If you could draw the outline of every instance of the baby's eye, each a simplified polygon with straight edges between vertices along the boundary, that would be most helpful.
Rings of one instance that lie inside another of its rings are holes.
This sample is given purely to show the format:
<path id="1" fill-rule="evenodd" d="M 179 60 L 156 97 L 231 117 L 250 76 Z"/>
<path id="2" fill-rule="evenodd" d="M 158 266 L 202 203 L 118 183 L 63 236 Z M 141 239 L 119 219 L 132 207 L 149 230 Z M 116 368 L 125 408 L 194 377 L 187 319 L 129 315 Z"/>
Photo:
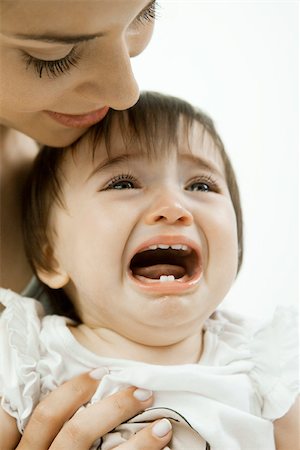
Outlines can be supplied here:
<path id="1" fill-rule="evenodd" d="M 114 183 L 109 186 L 109 189 L 133 189 L 134 187 L 133 183 L 130 181 L 119 181 Z"/>
<path id="2" fill-rule="evenodd" d="M 192 183 L 191 185 L 187 187 L 187 190 L 192 191 L 196 191 L 209 192 L 210 190 L 209 184 L 201 182 L 195 182 L 197 183 Z"/>
<path id="3" fill-rule="evenodd" d="M 199 179 L 195 179 L 190 182 L 186 187 L 185 189 L 188 191 L 197 192 L 219 192 L 219 188 L 217 183 L 213 178 L 209 176 L 210 177 L 202 177 Z"/>
<path id="4" fill-rule="evenodd" d="M 117 190 L 132 189 L 137 189 L 139 186 L 138 182 L 135 177 L 134 177 L 130 175 L 124 175 L 126 174 L 122 175 L 118 175 L 118 176 L 113 178 L 107 185 L 105 189 L 106 190 L 119 189 Z"/>

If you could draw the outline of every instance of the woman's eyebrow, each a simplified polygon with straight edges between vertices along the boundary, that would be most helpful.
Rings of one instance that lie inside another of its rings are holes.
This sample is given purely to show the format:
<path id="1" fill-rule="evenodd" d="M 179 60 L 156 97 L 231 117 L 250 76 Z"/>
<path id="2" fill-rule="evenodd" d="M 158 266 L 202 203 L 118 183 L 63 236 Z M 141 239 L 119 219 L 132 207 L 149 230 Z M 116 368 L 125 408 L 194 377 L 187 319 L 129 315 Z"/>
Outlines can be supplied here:
<path id="1" fill-rule="evenodd" d="M 10 36 L 19 39 L 30 40 L 34 40 L 49 43 L 74 44 L 81 42 L 88 41 L 94 39 L 98 37 L 102 37 L 106 34 L 103 32 L 92 34 L 70 35 L 61 35 L 53 33 L 32 34 L 20 33 L 15 34 Z M 142 14 L 149 8 L 156 3 L 156 0 L 152 0 L 137 14 L 136 18 Z"/>
<path id="2" fill-rule="evenodd" d="M 52 33 L 34 34 L 25 34 L 21 33 L 10 35 L 14 38 L 28 40 L 34 40 L 50 43 L 73 44 L 94 39 L 98 37 L 102 37 L 105 33 L 100 32 L 95 34 L 71 35 L 60 35 Z"/>

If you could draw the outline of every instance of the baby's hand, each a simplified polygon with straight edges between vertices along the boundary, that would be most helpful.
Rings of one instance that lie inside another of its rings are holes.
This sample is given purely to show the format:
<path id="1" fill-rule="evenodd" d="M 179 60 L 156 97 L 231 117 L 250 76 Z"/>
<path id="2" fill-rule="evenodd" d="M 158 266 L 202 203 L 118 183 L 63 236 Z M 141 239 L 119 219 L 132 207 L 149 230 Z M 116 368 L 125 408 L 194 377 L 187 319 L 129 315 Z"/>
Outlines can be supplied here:
<path id="1" fill-rule="evenodd" d="M 91 399 L 99 383 L 99 372 L 95 371 L 90 374 L 84 374 L 76 377 L 60 386 L 37 405 L 27 425 L 24 433 L 16 449 L 21 450 L 88 450 L 97 439 L 103 436 L 125 421 L 151 406 L 153 400 L 151 392 L 130 387 L 106 398 L 75 414 L 77 410 Z M 119 450 L 162 450 L 170 440 L 172 434 L 170 421 L 163 419 L 156 421 L 137 433 L 125 443 L 115 448 Z"/>

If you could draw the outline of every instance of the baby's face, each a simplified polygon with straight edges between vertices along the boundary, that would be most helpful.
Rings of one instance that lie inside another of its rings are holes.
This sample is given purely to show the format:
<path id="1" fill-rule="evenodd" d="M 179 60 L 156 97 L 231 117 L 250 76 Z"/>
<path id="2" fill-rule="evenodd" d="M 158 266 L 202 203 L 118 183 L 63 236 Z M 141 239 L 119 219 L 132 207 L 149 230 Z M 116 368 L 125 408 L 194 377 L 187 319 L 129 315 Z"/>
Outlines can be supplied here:
<path id="1" fill-rule="evenodd" d="M 136 150 L 134 143 L 126 153 L 118 128 L 114 130 L 109 161 L 104 145 L 100 144 L 92 161 L 87 138 L 73 158 L 70 152 L 63 166 L 65 181 L 62 188 L 67 209 L 54 207 L 52 219 L 57 235 L 54 239 L 54 251 L 63 277 L 66 290 L 77 306 L 83 322 L 92 327 L 106 327 L 134 341 L 146 344 L 167 345 L 196 332 L 221 302 L 237 275 L 238 249 L 236 219 L 225 177 L 223 162 L 210 137 L 204 134 L 201 127 L 197 122 L 189 134 L 190 149 L 187 144 L 183 130 L 180 134 L 179 150 L 174 147 L 165 157 L 149 159 Z"/>

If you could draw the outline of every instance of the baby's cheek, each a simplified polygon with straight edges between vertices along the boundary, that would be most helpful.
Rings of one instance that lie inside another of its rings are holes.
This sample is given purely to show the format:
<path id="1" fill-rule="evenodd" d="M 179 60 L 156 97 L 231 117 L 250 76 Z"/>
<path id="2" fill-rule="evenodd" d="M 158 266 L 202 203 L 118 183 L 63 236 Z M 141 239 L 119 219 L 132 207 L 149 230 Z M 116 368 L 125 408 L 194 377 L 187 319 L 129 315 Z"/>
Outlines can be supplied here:
<path id="1" fill-rule="evenodd" d="M 216 228 L 208 238 L 208 258 L 207 271 L 205 275 L 207 282 L 211 289 L 216 291 L 217 296 L 224 296 L 230 288 L 236 277 L 238 265 L 238 243 L 236 227 L 236 226 L 223 227 L 222 232 Z"/>

